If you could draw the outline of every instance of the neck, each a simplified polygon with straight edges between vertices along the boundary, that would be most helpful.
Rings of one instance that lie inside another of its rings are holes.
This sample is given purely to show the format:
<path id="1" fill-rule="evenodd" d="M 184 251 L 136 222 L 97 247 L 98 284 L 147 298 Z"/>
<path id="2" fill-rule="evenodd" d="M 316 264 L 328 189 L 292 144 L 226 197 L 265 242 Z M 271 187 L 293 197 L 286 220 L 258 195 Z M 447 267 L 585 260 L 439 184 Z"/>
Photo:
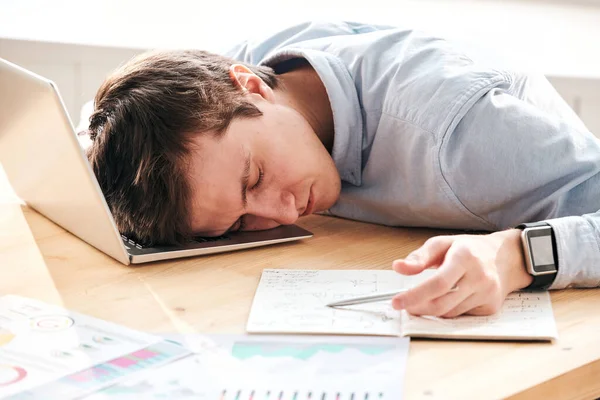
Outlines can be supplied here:
<path id="1" fill-rule="evenodd" d="M 280 80 L 280 84 L 276 91 L 279 101 L 290 106 L 300 113 L 307 121 L 310 125 L 330 154 L 332 150 L 334 137 L 334 130 L 333 117 L 330 103 L 324 85 L 315 70 L 305 61 L 289 71 L 279 75 Z"/>

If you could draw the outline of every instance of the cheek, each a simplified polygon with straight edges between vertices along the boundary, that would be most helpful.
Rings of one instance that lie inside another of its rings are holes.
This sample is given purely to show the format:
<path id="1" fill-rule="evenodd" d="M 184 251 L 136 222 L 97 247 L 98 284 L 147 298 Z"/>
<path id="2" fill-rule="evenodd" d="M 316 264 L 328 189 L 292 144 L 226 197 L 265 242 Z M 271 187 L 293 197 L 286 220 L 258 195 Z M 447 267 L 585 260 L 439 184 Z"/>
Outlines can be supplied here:
<path id="1" fill-rule="evenodd" d="M 270 163 L 271 167 L 279 181 L 289 183 L 301 179 L 310 172 L 315 164 L 315 153 L 312 147 L 308 146 L 302 142 L 301 143 L 291 141 L 276 149 L 271 151 Z"/>

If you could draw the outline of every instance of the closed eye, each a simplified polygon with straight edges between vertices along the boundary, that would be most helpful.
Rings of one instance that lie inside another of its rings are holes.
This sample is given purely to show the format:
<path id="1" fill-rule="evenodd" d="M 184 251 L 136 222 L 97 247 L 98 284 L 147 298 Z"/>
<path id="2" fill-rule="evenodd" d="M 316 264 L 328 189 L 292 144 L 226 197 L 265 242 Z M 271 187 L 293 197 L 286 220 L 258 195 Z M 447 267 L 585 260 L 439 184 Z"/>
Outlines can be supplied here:
<path id="1" fill-rule="evenodd" d="M 250 190 L 254 190 L 258 189 L 261 185 L 263 181 L 264 174 L 263 170 L 259 168 L 259 176 L 255 184 L 250 189 Z M 246 225 L 245 219 L 245 215 L 242 215 L 239 219 L 237 223 L 237 229 L 234 230 L 236 231 L 242 231 L 245 229 Z"/>
<path id="2" fill-rule="evenodd" d="M 254 190 L 258 189 L 260 186 L 263 180 L 264 175 L 263 170 L 259 168 L 259 176 L 257 181 L 253 187 L 250 189 Z"/>

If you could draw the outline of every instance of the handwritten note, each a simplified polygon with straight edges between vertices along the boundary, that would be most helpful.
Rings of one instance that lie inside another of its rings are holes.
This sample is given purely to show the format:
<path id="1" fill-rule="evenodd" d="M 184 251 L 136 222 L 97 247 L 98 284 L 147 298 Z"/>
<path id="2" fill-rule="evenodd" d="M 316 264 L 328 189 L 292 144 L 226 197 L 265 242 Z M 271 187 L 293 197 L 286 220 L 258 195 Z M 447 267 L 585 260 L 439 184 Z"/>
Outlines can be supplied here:
<path id="1" fill-rule="evenodd" d="M 506 299 L 501 310 L 496 314 L 489 316 L 462 316 L 451 319 L 428 317 L 419 317 L 403 312 L 402 325 L 403 334 L 409 336 L 444 338 L 476 339 L 480 338 L 493 339 L 538 340 L 549 340 L 556 339 L 558 335 L 551 305 L 550 297 L 548 292 L 516 292 L 510 294 Z"/>
<path id="2" fill-rule="evenodd" d="M 400 314 L 387 305 L 377 303 L 361 305 L 346 309 L 336 309 L 325 307 L 328 303 L 346 298 L 390 291 L 404 287 L 403 277 L 397 274 L 389 274 L 390 271 L 366 271 L 270 270 L 266 269 L 263 273 L 253 303 L 247 327 L 248 332 L 324 333 L 351 334 L 398 335 L 400 324 Z"/>
<path id="3" fill-rule="evenodd" d="M 403 276 L 388 270 L 285 270 L 265 269 L 255 295 L 246 331 L 256 333 L 312 333 L 436 337 L 483 339 L 549 340 L 557 336 L 550 300 L 548 293 L 512 293 L 506 300 L 502 309 L 498 314 L 488 317 L 461 317 L 454 319 L 445 319 L 429 317 L 416 317 L 393 309 L 389 301 L 338 308 L 330 308 L 325 305 L 334 301 L 348 298 L 392 291 L 414 286 L 436 272 L 427 271 L 416 276 Z"/>

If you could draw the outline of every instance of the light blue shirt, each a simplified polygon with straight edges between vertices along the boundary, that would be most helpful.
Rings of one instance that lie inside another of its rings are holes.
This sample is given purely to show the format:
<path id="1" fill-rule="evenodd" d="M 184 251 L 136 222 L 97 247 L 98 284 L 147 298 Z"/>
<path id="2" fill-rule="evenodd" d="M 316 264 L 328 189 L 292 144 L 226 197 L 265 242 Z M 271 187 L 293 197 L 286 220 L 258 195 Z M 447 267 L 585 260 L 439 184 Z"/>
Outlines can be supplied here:
<path id="1" fill-rule="evenodd" d="M 441 39 L 408 29 L 341 22 L 337 23 L 306 23 L 289 28 L 262 41 L 242 43 L 226 54 L 238 60 L 261 65 L 273 65 L 290 58 L 304 57 L 317 72 L 324 84 L 332 107 L 335 133 L 332 155 L 343 182 L 340 199 L 329 211 L 332 215 L 386 225 L 495 231 L 513 227 L 521 223 L 546 220 L 554 228 L 558 250 L 559 272 L 552 288 L 572 286 L 600 286 L 600 141 L 591 134 L 543 76 L 512 71 L 477 53 L 460 49 Z"/>

